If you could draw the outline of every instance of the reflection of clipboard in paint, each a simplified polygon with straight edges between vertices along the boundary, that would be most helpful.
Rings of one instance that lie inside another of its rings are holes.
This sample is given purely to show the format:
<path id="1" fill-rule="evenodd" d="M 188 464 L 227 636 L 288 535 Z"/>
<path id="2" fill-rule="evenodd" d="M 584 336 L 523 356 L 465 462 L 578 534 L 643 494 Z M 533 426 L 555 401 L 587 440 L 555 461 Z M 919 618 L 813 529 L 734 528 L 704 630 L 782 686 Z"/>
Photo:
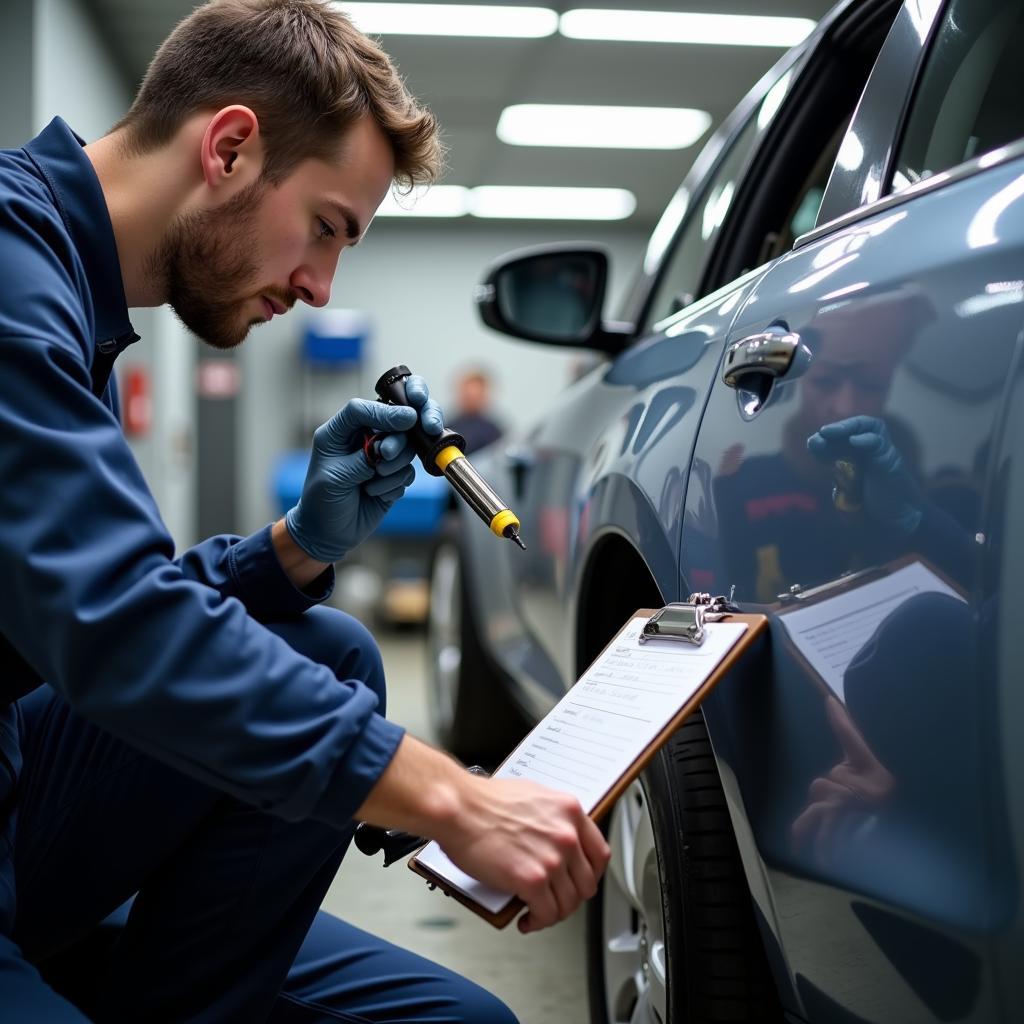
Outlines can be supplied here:
<path id="1" fill-rule="evenodd" d="M 916 557 L 897 561 L 887 566 L 863 570 L 806 590 L 798 588 L 780 596 L 780 603 L 775 609 L 789 641 L 807 666 L 840 700 L 845 702 L 843 681 L 846 669 L 884 620 L 905 601 L 924 593 L 943 593 L 960 600 L 965 599 L 953 585 L 923 560 Z"/>
<path id="2" fill-rule="evenodd" d="M 700 638 L 679 636 L 669 639 L 653 625 L 658 616 L 652 609 L 642 609 L 635 612 L 580 679 L 495 772 L 493 778 L 527 778 L 574 794 L 595 822 L 603 817 L 656 753 L 765 629 L 768 619 L 760 614 L 719 613 L 708 616 Z M 490 889 L 460 871 L 432 841 L 409 861 L 409 867 L 499 929 L 515 918 L 524 905 L 516 897 Z"/>

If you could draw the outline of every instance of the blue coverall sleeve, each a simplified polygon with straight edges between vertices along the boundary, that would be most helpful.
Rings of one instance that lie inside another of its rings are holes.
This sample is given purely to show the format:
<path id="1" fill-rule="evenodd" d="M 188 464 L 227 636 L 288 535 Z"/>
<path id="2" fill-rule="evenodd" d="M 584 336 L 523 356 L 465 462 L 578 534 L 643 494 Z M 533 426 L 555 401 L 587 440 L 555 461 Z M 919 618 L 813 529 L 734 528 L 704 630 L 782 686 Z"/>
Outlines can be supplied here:
<path id="1" fill-rule="evenodd" d="M 241 600 L 249 614 L 261 622 L 279 621 L 296 616 L 330 596 L 334 583 L 334 569 L 330 567 L 303 589 L 296 587 L 286 575 L 275 553 L 269 526 L 245 538 L 232 535 L 219 535 L 208 539 L 188 549 L 176 560 L 186 577 L 211 587 L 226 597 L 235 597 Z"/>
<path id="2" fill-rule="evenodd" d="M 312 816 L 340 826 L 350 819 L 393 756 L 403 731 L 375 713 L 376 695 L 359 680 L 338 681 L 330 670 L 301 656 L 251 616 L 239 598 L 260 580 L 231 579 L 231 548 L 270 542 L 268 535 L 226 545 L 227 578 L 237 597 L 196 568 L 204 552 L 191 552 L 176 564 L 170 539 L 112 412 L 92 394 L 89 368 L 93 342 L 73 273 L 44 245 L 25 244 L 16 255 L 15 302 L 5 300 L 0 322 L 0 441 L 0 632 L 30 667 L 59 691 L 80 714 L 153 756 L 236 797 L 289 819 Z M 11 310 L 25 310 L 20 331 L 13 331 Z M 3 237 L 5 260 L 20 240 Z M 256 553 L 247 568 L 268 563 Z"/>

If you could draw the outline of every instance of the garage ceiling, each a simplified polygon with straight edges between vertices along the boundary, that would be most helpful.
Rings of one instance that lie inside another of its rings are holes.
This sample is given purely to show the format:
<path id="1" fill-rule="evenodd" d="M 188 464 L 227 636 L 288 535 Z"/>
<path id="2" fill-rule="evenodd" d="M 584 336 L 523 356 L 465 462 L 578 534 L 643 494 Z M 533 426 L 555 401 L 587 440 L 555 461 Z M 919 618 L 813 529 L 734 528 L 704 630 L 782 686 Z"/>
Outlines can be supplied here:
<path id="1" fill-rule="evenodd" d="M 646 227 L 653 224 L 708 136 L 752 85 L 784 52 L 778 47 L 714 46 L 572 40 L 557 34 L 543 39 L 504 39 L 386 36 L 381 39 L 416 95 L 440 118 L 450 153 L 446 185 L 585 185 L 629 188 L 639 202 L 631 223 Z M 532 102 L 698 107 L 712 114 L 713 128 L 690 149 L 669 151 L 565 149 L 510 146 L 498 141 L 494 130 L 501 112 L 507 105 Z M 194 8 L 192 0 L 90 0 L 96 19 L 133 86 L 138 83 L 152 54 L 178 21 Z M 579 7 L 650 10 L 686 10 L 718 13 L 797 16 L 818 20 L 832 5 L 831 0 L 692 0 L 675 4 L 661 0 L 558 0 L 521 0 L 563 11 Z"/>

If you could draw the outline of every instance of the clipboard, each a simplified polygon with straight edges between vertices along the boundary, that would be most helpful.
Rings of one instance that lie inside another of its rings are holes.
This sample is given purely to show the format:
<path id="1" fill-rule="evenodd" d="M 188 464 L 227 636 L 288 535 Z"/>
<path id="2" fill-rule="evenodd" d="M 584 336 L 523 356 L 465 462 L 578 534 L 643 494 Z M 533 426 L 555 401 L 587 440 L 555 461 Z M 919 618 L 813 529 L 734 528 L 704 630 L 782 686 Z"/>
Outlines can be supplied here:
<path id="1" fill-rule="evenodd" d="M 933 592 L 946 593 L 961 600 L 967 600 L 963 589 L 920 555 L 907 555 L 888 563 L 849 573 L 810 588 L 795 587 L 778 596 L 778 602 L 769 608 L 781 625 L 785 645 L 826 695 L 836 697 L 845 704 L 842 677 L 853 656 L 899 603 L 917 594 Z M 821 655 L 820 640 L 830 621 L 842 622 L 841 634 L 836 636 L 832 655 L 827 659 Z M 827 614 L 819 614 L 826 604 L 831 609 Z"/>
<path id="2" fill-rule="evenodd" d="M 627 763 L 595 800 L 581 803 L 595 822 L 599 822 L 660 749 L 715 686 L 729 674 L 735 664 L 766 632 L 768 619 L 765 615 L 711 610 L 712 601 L 705 595 L 691 595 L 691 602 L 660 609 L 637 609 L 581 677 L 577 683 L 523 740 L 495 772 L 496 777 L 509 772 L 514 778 L 517 761 L 543 731 L 567 712 L 578 686 L 585 683 L 592 688 L 598 673 L 626 650 L 646 655 L 641 661 L 649 665 L 670 666 L 676 657 L 689 657 L 686 672 L 704 674 L 695 687 L 691 679 L 680 702 L 667 690 L 659 699 L 659 712 L 670 706 L 667 717 L 642 728 L 649 732 L 641 746 L 630 746 L 619 755 Z M 436 844 L 428 844 L 409 859 L 408 865 L 411 870 L 497 928 L 505 928 L 524 908 L 522 901 L 513 897 L 499 909 L 490 909 L 420 859 L 431 846 L 440 853 Z M 637 625 L 639 619 L 649 623 L 668 608 L 692 609 L 696 622 L 713 641 L 702 666 L 691 659 L 701 657 L 701 641 L 681 637 L 667 638 L 656 631 L 642 644 Z M 719 624 L 726 626 L 742 625 L 743 629 L 717 630 Z M 705 605 L 706 613 L 693 605 Z M 716 658 L 719 647 L 723 648 L 720 656 Z"/>

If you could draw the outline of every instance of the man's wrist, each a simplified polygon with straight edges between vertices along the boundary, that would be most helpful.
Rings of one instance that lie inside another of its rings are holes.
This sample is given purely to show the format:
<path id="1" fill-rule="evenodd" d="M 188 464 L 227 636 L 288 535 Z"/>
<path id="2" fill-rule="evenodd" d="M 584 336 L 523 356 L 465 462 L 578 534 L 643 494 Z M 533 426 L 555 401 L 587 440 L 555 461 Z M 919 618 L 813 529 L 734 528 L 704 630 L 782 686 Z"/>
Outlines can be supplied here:
<path id="1" fill-rule="evenodd" d="M 272 526 L 271 537 L 275 552 L 282 569 L 294 585 L 303 590 L 328 568 L 329 564 L 314 559 L 299 547 L 287 529 L 286 521 L 283 517 Z"/>
<path id="2" fill-rule="evenodd" d="M 478 792 L 485 780 L 471 774 L 451 756 L 407 735 L 402 740 L 393 758 L 357 813 L 361 819 L 383 827 L 398 828 L 443 842 L 467 832 L 477 812 L 473 808 L 486 807 L 483 794 Z"/>

